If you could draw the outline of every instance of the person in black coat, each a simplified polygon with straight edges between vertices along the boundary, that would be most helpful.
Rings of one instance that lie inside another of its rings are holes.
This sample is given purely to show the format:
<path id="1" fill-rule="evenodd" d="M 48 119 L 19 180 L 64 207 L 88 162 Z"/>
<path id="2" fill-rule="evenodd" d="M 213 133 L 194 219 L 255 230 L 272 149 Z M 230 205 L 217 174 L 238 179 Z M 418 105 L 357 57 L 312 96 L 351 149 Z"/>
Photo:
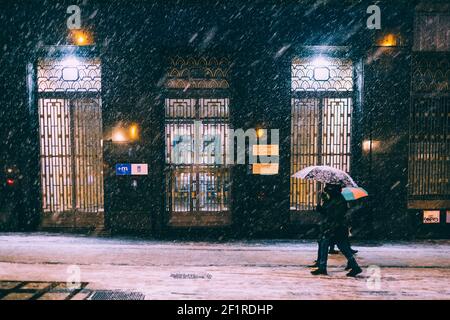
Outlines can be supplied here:
<path id="1" fill-rule="evenodd" d="M 350 270 L 347 274 L 347 276 L 353 276 L 353 277 L 362 272 L 353 255 L 348 240 L 348 227 L 346 221 L 347 203 L 341 193 L 342 189 L 341 185 L 327 184 L 324 189 L 325 194 L 322 194 L 322 204 L 317 206 L 317 210 L 321 213 L 320 232 L 317 267 L 317 269 L 311 272 L 314 275 L 327 275 L 327 269 L 328 249 L 331 243 L 336 243 L 339 249 L 349 261 L 347 265 Z"/>

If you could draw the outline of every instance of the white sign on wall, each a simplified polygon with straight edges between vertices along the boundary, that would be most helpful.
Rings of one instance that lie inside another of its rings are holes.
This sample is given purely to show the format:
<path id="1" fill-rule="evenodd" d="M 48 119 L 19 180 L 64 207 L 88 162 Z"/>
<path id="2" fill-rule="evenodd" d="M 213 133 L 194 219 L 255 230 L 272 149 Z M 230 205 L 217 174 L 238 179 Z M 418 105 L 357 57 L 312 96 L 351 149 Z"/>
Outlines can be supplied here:
<path id="1" fill-rule="evenodd" d="M 131 175 L 148 175 L 148 165 L 146 164 L 131 164 Z"/>

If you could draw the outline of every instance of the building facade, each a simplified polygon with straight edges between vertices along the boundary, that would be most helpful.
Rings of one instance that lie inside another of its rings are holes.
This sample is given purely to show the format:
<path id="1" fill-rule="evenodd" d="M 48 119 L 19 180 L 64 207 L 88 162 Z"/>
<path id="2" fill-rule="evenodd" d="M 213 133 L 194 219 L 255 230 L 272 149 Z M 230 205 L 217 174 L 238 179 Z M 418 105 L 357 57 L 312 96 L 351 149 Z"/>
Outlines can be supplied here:
<path id="1" fill-rule="evenodd" d="M 214 235 L 236 237 L 316 237 L 318 217 L 315 209 L 321 185 L 290 176 L 308 165 L 328 165 L 347 171 L 370 195 L 352 223 L 355 238 L 443 238 L 450 236 L 450 144 L 449 140 L 450 90 L 450 7 L 444 2 L 380 1 L 381 29 L 371 29 L 367 25 L 369 1 L 342 1 L 319 3 L 312 1 L 260 2 L 246 4 L 235 1 L 211 4 L 196 2 L 89 2 L 80 4 L 83 30 L 67 30 L 67 4 L 20 2 L 5 3 L 2 69 L 3 95 L 1 155 L 5 174 L 2 229 L 133 233 L 152 236 Z"/>

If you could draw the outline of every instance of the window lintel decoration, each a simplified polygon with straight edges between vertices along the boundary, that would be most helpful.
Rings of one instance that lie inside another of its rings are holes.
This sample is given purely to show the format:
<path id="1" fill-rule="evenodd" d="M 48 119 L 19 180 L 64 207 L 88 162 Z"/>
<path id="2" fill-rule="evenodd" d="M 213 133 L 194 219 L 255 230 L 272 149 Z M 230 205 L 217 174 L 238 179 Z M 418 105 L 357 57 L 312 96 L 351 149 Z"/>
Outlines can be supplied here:
<path id="1" fill-rule="evenodd" d="M 353 66 L 351 60 L 342 58 L 320 57 L 295 57 L 292 62 L 291 71 L 292 80 L 291 87 L 292 91 L 309 92 L 307 91 L 315 92 L 320 91 L 333 92 L 346 92 L 353 91 Z"/>
<path id="2" fill-rule="evenodd" d="M 101 92 L 101 66 L 99 58 L 66 57 L 64 58 L 42 58 L 38 60 L 37 67 L 37 76 L 38 92 Z"/>
<path id="3" fill-rule="evenodd" d="M 433 56 L 421 53 L 415 53 L 412 57 L 412 65 L 413 69 L 412 80 L 412 89 L 414 92 L 429 93 L 446 93 L 450 92 L 450 63 L 448 58 L 448 54 L 442 53 L 434 54 Z"/>
<path id="4" fill-rule="evenodd" d="M 178 56 L 170 58 L 170 64 L 167 75 L 165 86 L 170 89 L 225 89 L 229 88 L 229 83 L 227 78 L 230 65 L 228 58 L 201 57 L 199 58 L 190 57 L 184 58 Z"/>

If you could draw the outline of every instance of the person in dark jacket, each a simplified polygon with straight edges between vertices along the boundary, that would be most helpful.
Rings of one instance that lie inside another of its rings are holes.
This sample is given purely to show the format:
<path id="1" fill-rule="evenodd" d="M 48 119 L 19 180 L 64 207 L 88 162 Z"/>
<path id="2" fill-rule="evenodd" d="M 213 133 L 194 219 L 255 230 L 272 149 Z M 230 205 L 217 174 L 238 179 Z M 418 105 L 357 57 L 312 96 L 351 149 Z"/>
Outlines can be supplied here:
<path id="1" fill-rule="evenodd" d="M 348 227 L 346 221 L 347 203 L 341 193 L 342 189 L 341 185 L 327 184 L 324 189 L 325 194 L 322 197 L 322 204 L 317 206 L 317 210 L 321 213 L 320 232 L 318 256 L 318 268 L 310 273 L 314 275 L 327 275 L 327 267 L 328 251 L 330 244 L 334 242 L 347 259 L 348 263 L 347 265 L 350 270 L 347 274 L 347 276 L 353 276 L 353 277 L 362 272 L 353 255 L 348 240 Z"/>

